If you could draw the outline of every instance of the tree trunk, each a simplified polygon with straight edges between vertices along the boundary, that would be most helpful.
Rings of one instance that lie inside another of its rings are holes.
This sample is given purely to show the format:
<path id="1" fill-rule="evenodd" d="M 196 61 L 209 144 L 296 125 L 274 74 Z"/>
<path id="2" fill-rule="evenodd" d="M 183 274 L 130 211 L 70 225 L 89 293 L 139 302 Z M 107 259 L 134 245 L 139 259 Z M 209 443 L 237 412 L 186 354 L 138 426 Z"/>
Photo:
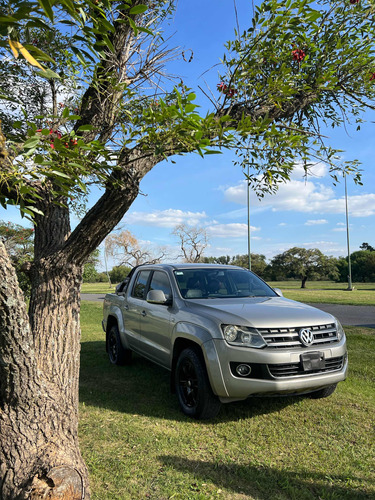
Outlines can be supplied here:
<path id="1" fill-rule="evenodd" d="M 78 439 L 78 386 L 80 343 L 79 298 L 82 269 L 58 256 L 42 258 L 32 267 L 33 290 L 30 305 L 30 323 L 23 297 L 15 273 L 3 246 L 0 242 L 0 351 L 2 355 L 0 362 L 0 432 L 1 436 L 0 453 L 0 498 L 5 500 L 24 499 L 56 499 L 76 500 L 89 497 L 87 470 L 80 454 Z"/>
<path id="2" fill-rule="evenodd" d="M 305 276 L 303 276 L 302 279 L 301 288 L 306 288 L 307 277 Z"/>
<path id="3" fill-rule="evenodd" d="M 35 259 L 29 270 L 32 284 L 29 314 L 4 246 L 0 243 L 0 500 L 43 500 L 79 500 L 89 498 L 88 473 L 80 453 L 78 439 L 78 394 L 80 343 L 80 289 L 83 263 L 122 218 L 138 194 L 139 180 L 160 160 L 153 158 L 133 162 L 133 175 L 124 187 L 109 187 L 71 235 L 68 208 L 62 204 L 57 204 L 48 191 L 40 192 L 40 199 L 36 205 L 44 214 L 36 217 L 34 250 Z M 124 175 L 129 178 L 127 170 Z"/>

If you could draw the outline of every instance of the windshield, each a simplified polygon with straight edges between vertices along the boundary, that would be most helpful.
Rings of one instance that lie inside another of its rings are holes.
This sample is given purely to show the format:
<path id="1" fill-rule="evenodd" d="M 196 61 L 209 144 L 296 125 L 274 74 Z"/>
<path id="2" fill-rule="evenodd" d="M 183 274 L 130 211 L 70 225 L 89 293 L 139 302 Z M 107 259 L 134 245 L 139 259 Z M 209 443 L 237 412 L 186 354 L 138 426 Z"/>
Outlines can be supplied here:
<path id="1" fill-rule="evenodd" d="M 246 270 L 225 268 L 226 269 L 194 268 L 175 270 L 174 273 L 181 295 L 187 299 L 200 298 L 223 298 L 246 297 L 273 297 L 278 295 L 270 287 L 254 274 Z"/>

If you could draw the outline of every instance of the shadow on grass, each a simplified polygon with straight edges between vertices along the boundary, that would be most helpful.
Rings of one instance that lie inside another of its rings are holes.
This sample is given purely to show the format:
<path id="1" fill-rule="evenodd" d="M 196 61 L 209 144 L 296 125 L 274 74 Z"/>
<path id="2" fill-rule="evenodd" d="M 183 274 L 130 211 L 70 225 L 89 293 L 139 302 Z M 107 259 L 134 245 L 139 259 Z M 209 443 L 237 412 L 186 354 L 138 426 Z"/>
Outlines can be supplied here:
<path id="1" fill-rule="evenodd" d="M 204 482 L 211 481 L 217 486 L 232 490 L 233 494 L 241 494 L 247 497 L 268 500 L 272 498 L 286 498 L 302 500 L 321 499 L 321 498 L 342 500 L 365 499 L 374 498 L 373 493 L 365 491 L 363 478 L 357 477 L 314 473 L 307 469 L 296 472 L 286 471 L 285 468 L 278 469 L 262 465 L 258 466 L 254 464 L 245 465 L 231 464 L 186 459 L 178 456 L 160 456 L 160 460 L 166 466 L 192 475 L 196 480 Z"/>
<path id="2" fill-rule="evenodd" d="M 121 367 L 110 364 L 105 348 L 105 341 L 82 342 L 81 347 L 80 401 L 92 406 L 104 408 L 114 411 L 177 420 L 191 420 L 182 414 L 179 408 L 176 395 L 171 393 L 170 380 L 170 372 L 139 356 L 133 354 L 133 359 L 130 365 Z M 277 412 L 286 407 L 299 402 L 300 397 L 276 397 L 274 398 L 251 398 L 247 400 L 224 405 L 215 422 L 233 421 L 269 413 Z"/>

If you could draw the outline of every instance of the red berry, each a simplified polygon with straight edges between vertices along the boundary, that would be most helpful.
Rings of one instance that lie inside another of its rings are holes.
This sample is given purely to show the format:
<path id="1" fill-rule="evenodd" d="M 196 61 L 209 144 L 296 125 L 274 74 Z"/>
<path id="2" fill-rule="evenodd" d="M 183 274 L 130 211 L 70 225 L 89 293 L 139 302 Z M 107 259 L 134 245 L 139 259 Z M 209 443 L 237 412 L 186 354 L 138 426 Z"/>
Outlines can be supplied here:
<path id="1" fill-rule="evenodd" d="M 306 55 L 304 51 L 301 49 L 294 49 L 292 52 L 293 60 L 300 62 L 304 59 Z"/>

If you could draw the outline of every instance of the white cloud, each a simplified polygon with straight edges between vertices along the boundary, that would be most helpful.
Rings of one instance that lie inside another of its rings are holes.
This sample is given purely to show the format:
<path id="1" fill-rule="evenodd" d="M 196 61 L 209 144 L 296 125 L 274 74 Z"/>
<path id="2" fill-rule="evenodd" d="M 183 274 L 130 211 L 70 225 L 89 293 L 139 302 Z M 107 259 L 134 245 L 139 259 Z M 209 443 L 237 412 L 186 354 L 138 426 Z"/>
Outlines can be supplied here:
<path id="1" fill-rule="evenodd" d="M 317 225 L 326 224 L 329 222 L 325 219 L 319 219 L 317 220 L 307 220 L 305 223 L 306 226 L 312 226 Z"/>
<path id="2" fill-rule="evenodd" d="M 319 183 L 315 183 L 310 180 L 292 180 L 287 183 L 280 186 L 278 192 L 274 195 L 266 194 L 263 199 L 259 200 L 252 194 L 250 204 L 252 208 L 270 208 L 274 211 L 289 211 L 309 213 L 325 213 L 334 214 L 345 213 L 345 200 L 344 196 L 338 198 L 332 188 Z M 360 195 L 348 196 L 349 215 L 353 217 L 366 217 L 375 215 L 375 193 L 365 193 Z M 235 186 L 231 186 L 224 191 L 225 200 L 242 205 L 247 205 L 247 185 L 245 180 Z"/>
<path id="3" fill-rule="evenodd" d="M 322 241 L 306 242 L 298 245 L 307 248 L 318 248 L 323 254 L 328 255 L 340 256 L 345 254 L 345 246 L 342 246 L 340 243 L 332 241 L 326 241 Z"/>
<path id="4" fill-rule="evenodd" d="M 191 226 L 202 225 L 207 217 L 206 212 L 192 212 L 188 211 L 186 212 L 176 209 L 168 209 L 161 211 L 154 211 L 149 213 L 145 212 L 133 212 L 126 215 L 124 222 L 128 225 L 138 225 L 159 227 L 172 228 L 182 223 L 185 223 Z"/>
<path id="5" fill-rule="evenodd" d="M 219 224 L 208 226 L 206 228 L 208 233 L 210 237 L 227 238 L 239 238 L 246 237 L 248 233 L 248 228 L 247 224 L 241 223 L 232 223 L 230 224 Z M 259 231 L 260 228 L 252 226 L 250 226 L 251 232 L 255 231 Z"/>

